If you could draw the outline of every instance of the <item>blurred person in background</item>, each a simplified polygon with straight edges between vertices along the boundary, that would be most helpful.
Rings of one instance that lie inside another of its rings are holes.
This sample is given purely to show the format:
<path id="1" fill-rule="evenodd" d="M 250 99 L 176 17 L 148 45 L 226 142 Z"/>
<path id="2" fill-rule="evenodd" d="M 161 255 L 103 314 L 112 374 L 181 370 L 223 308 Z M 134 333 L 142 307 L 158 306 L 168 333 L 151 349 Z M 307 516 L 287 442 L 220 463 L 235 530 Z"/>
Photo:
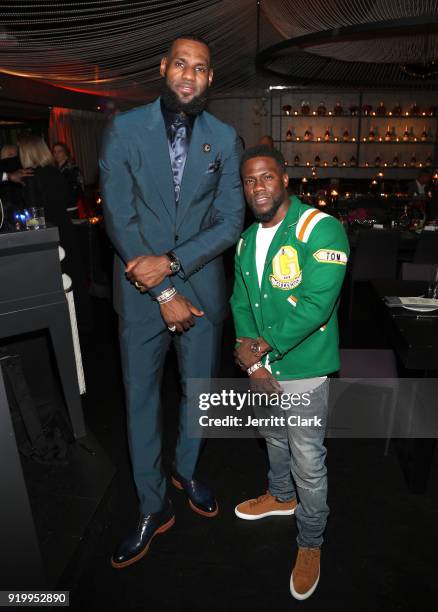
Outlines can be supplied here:
<path id="1" fill-rule="evenodd" d="M 261 145 L 265 145 L 271 148 L 275 147 L 274 146 L 274 141 L 271 135 L 265 135 L 260 138 L 259 143 Z"/>
<path id="2" fill-rule="evenodd" d="M 8 144 L 4 144 L 0 151 L 0 173 L 1 177 L 0 190 L 0 199 L 2 203 L 3 211 L 3 216 L 0 214 L 0 221 L 2 221 L 2 225 L 0 229 L 4 231 L 10 231 L 14 229 L 15 223 L 15 213 L 19 210 L 23 208 L 22 191 L 20 184 L 24 175 L 23 173 L 18 155 L 18 149 L 16 145 Z"/>
<path id="3" fill-rule="evenodd" d="M 408 189 L 408 195 L 411 196 L 422 197 L 426 197 L 430 188 L 431 181 L 432 177 L 432 172 L 428 169 L 421 169 L 418 174 L 417 178 L 409 184 Z"/>
<path id="4" fill-rule="evenodd" d="M 18 141 L 19 155 L 22 167 L 28 169 L 33 169 L 33 175 L 25 178 L 23 189 L 23 198 L 26 207 L 43 207 L 44 211 L 46 224 L 57 225 L 59 232 L 61 245 L 66 252 L 66 256 L 62 263 L 62 270 L 72 278 L 79 327 L 85 328 L 89 327 L 86 297 L 86 275 L 83 267 L 75 229 L 67 211 L 70 195 L 69 185 L 57 167 L 53 156 L 42 136 L 27 134 L 20 137 Z"/>
<path id="5" fill-rule="evenodd" d="M 70 201 L 67 210 L 73 218 L 77 218 L 78 214 L 78 208 L 83 200 L 84 198 L 84 179 L 81 170 L 72 158 L 70 149 L 64 142 L 56 142 L 52 148 L 52 153 L 58 168 L 66 180 L 68 184 L 70 192 Z"/>

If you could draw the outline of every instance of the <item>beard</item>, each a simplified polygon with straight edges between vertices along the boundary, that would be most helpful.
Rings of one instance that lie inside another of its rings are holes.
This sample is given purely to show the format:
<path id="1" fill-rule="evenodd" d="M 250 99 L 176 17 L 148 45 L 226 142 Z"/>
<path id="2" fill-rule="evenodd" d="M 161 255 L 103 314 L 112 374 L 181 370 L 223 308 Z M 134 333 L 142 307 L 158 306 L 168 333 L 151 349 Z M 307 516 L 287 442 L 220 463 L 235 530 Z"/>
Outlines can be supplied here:
<path id="1" fill-rule="evenodd" d="M 163 101 L 164 105 L 169 111 L 178 113 L 183 112 L 190 116 L 197 116 L 204 110 L 207 102 L 207 89 L 201 94 L 193 97 L 190 101 L 186 103 L 180 100 L 176 93 L 170 88 L 165 79 L 164 79 L 162 84 L 161 93 L 161 98 Z"/>
<path id="2" fill-rule="evenodd" d="M 273 199 L 271 208 L 267 211 L 260 213 L 259 214 L 251 204 L 250 207 L 256 220 L 260 222 L 268 222 L 272 220 L 275 216 L 278 210 L 282 204 L 284 199 L 283 193 L 275 199 Z"/>

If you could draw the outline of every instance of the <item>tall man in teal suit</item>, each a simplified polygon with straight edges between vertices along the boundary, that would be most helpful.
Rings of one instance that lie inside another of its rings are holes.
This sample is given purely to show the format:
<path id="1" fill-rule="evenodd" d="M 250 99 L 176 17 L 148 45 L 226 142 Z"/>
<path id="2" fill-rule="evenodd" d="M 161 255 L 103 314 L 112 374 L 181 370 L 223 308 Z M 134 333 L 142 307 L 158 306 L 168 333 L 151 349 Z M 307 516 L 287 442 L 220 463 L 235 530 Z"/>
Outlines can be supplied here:
<path id="1" fill-rule="evenodd" d="M 161 468 L 160 387 L 164 360 L 171 341 L 175 342 L 182 384 L 179 430 L 172 484 L 186 494 L 192 510 L 205 517 L 217 516 L 218 505 L 212 492 L 194 477 L 201 439 L 188 437 L 187 422 L 193 408 L 186 398 L 186 381 L 190 378 L 210 378 L 216 375 L 222 322 L 226 313 L 226 294 L 221 253 L 237 241 L 241 229 L 244 205 L 239 173 L 240 152 L 235 131 L 205 111 L 206 93 L 213 77 L 207 42 L 192 36 L 185 36 L 175 40 L 159 66 L 164 79 L 162 95 L 152 103 L 116 116 L 106 132 L 100 164 L 106 229 L 115 249 L 114 300 L 120 323 L 119 329 L 128 418 L 129 445 L 135 482 L 140 503 L 140 519 L 138 525 L 119 546 L 112 558 L 113 567 L 122 568 L 136 562 L 145 555 L 154 536 L 167 530 L 175 522 L 172 507 L 166 496 L 166 480 Z"/>

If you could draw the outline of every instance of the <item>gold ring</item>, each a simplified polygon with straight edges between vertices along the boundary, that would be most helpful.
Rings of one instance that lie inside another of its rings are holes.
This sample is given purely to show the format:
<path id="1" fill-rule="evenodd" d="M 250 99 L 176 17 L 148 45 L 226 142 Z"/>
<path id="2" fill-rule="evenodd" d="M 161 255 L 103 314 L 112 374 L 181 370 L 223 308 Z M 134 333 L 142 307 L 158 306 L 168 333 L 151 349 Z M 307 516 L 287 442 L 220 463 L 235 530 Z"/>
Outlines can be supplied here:
<path id="1" fill-rule="evenodd" d="M 168 326 L 168 330 L 172 332 L 175 332 L 176 330 L 176 325 L 171 325 L 173 326 Z"/>

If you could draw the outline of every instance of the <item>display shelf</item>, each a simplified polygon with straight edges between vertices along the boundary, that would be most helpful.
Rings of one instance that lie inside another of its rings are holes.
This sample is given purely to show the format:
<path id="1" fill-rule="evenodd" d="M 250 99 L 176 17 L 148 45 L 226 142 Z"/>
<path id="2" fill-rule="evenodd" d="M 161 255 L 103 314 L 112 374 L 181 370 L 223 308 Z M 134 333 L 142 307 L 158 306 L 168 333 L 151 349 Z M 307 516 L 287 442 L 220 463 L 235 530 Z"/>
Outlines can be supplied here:
<path id="1" fill-rule="evenodd" d="M 282 114 L 272 114 L 272 117 L 286 119 L 331 119 L 353 119 L 364 118 L 372 120 L 377 119 L 383 119 L 387 120 L 396 119 L 401 119 L 408 120 L 412 119 L 417 120 L 432 120 L 438 118 L 438 115 L 368 115 L 364 114 L 352 115 L 347 114 L 339 115 L 317 115 L 309 114 L 311 115 L 294 114 L 290 115 Z"/>
<path id="2" fill-rule="evenodd" d="M 421 166 L 411 166 L 407 165 L 406 167 L 400 166 L 375 166 L 371 165 L 367 166 L 362 165 L 360 166 L 352 166 L 347 162 L 347 166 L 343 166 L 342 162 L 336 166 L 329 164 L 327 167 L 323 164 L 318 166 L 311 162 L 309 165 L 305 164 L 301 164 L 297 165 L 293 164 L 287 164 L 286 167 L 289 168 L 295 168 L 308 169 L 312 170 L 314 167 L 316 170 L 327 169 L 337 169 L 342 168 L 359 169 L 379 171 L 396 170 L 419 170 L 424 168 L 432 170 L 432 167 L 423 165 Z"/>
<path id="3" fill-rule="evenodd" d="M 368 140 L 364 141 L 363 138 L 360 142 L 361 146 L 367 144 L 379 146 L 384 145 L 411 146 L 409 147 L 420 145 L 425 145 L 434 146 L 436 143 L 436 141 L 397 141 L 370 141 Z"/>
<path id="4" fill-rule="evenodd" d="M 274 142 L 277 142 L 291 144 L 308 144 L 331 145 L 357 145 L 359 141 L 346 141 L 340 140 L 336 141 L 312 140 L 308 140 L 306 141 L 300 138 L 300 140 L 280 140 L 274 139 Z M 361 140 L 360 143 L 362 145 L 368 144 L 377 146 L 384 145 L 410 146 L 417 145 L 426 145 L 433 146 L 438 143 L 435 141 L 398 141 L 368 141 Z"/>
<path id="5" fill-rule="evenodd" d="M 357 145 L 357 141 L 345 141 L 341 140 L 335 141 L 313 140 L 308 140 L 306 141 L 300 138 L 300 140 L 291 140 L 293 141 L 285 140 L 278 140 L 274 139 L 274 142 L 277 142 L 291 144 L 309 144 L 330 145 L 338 145 L 342 144 L 349 145 Z"/>
<path id="6" fill-rule="evenodd" d="M 361 166 L 351 166 L 350 170 L 358 173 L 377 168 L 370 164 L 365 166 L 364 161 L 371 161 L 376 155 L 382 157 L 381 168 L 391 168 L 401 176 L 416 173 L 421 168 L 435 168 L 438 164 L 438 113 L 433 93 L 421 99 L 423 108 L 418 114 L 412 114 L 411 109 L 419 106 L 411 92 L 391 91 L 372 92 L 344 91 L 340 93 L 318 90 L 301 90 L 291 89 L 271 90 L 271 134 L 277 147 L 282 150 L 286 158 L 291 156 L 291 149 L 296 148 L 301 157 L 312 157 L 316 155 L 342 158 L 353 154 Z M 400 134 L 398 140 L 384 141 L 384 133 L 378 135 L 375 140 L 367 140 L 371 130 L 377 134 L 388 129 L 394 135 Z M 319 165 L 318 169 L 336 171 L 341 175 L 348 167 L 340 164 L 336 167 Z M 402 136 L 406 129 L 412 135 L 418 132 L 417 140 L 402 141 Z M 421 166 L 410 167 L 409 160 L 411 156 L 420 157 Z M 299 110 L 304 99 L 312 111 L 308 114 L 302 114 Z M 295 136 L 306 131 L 312 132 L 313 140 L 306 140 L 300 135 L 297 141 Z M 325 141 L 322 132 L 328 125 L 333 139 Z M 335 114 L 332 110 L 338 101 L 344 110 L 343 114 Z M 400 165 L 392 168 L 391 163 L 395 154 L 401 157 Z M 328 111 L 323 115 L 317 114 L 317 107 L 322 102 Z M 386 108 L 385 114 L 378 114 L 378 108 L 382 102 Z M 390 109 L 398 106 L 405 110 L 395 115 Z M 344 129 L 349 132 L 350 139 L 346 141 L 341 137 Z M 294 131 L 294 137 L 290 140 L 285 137 L 288 130 Z M 420 136 L 422 131 L 426 132 L 430 139 L 423 141 Z M 349 107 L 359 108 L 357 114 L 350 114 Z M 285 105 L 291 106 L 289 115 L 282 110 Z M 289 168 L 309 168 L 309 166 L 289 166 Z M 338 140 L 334 140 L 333 135 L 340 131 Z M 369 112 L 362 111 L 367 106 L 373 109 Z M 309 145 L 309 150 L 305 151 L 305 144 Z"/>

